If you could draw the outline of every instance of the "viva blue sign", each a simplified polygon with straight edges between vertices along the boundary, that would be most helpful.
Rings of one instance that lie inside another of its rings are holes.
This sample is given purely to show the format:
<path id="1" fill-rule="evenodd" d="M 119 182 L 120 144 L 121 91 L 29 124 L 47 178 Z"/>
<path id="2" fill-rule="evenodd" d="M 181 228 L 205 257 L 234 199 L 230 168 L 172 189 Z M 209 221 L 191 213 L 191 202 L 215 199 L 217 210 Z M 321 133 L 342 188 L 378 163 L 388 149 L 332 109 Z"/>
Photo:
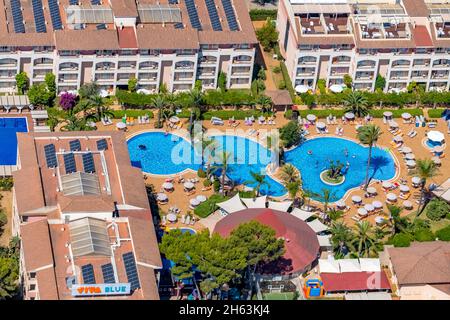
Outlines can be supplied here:
<path id="1" fill-rule="evenodd" d="M 76 284 L 72 285 L 72 296 L 90 296 L 107 295 L 105 296 L 112 295 L 128 295 L 131 291 L 130 287 L 130 283 L 116 283 L 112 284 Z"/>

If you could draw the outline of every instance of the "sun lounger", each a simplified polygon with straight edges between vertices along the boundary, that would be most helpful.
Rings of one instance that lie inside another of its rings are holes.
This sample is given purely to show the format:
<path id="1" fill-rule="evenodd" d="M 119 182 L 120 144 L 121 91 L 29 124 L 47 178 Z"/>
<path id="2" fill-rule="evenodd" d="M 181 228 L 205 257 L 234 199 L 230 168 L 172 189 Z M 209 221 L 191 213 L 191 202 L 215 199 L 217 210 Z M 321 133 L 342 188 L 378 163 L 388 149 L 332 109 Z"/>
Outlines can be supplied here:
<path id="1" fill-rule="evenodd" d="M 410 197 L 410 193 L 409 192 L 407 193 L 401 193 L 399 196 L 400 199 L 406 200 Z"/>
<path id="2" fill-rule="evenodd" d="M 190 216 L 188 215 L 185 220 L 185 224 L 188 225 L 190 224 L 190 220 L 191 220 Z"/>
<path id="3" fill-rule="evenodd" d="M 418 133 L 415 131 L 413 131 L 411 135 L 408 136 L 411 138 L 415 138 L 413 137 L 417 136 Z"/>
<path id="4" fill-rule="evenodd" d="M 186 217 L 187 216 L 183 215 L 181 217 L 181 223 L 184 224 L 185 224 L 185 221 Z"/>
<path id="5" fill-rule="evenodd" d="M 351 219 L 357 222 L 359 222 L 361 219 L 361 217 L 357 215 L 355 215 L 351 217 Z"/>
<path id="6" fill-rule="evenodd" d="M 220 118 L 216 117 L 212 117 L 211 120 L 211 124 L 216 125 L 224 125 L 224 121 Z"/>
<path id="7" fill-rule="evenodd" d="M 163 225 L 167 224 L 166 223 L 166 216 L 162 216 L 161 223 Z"/>

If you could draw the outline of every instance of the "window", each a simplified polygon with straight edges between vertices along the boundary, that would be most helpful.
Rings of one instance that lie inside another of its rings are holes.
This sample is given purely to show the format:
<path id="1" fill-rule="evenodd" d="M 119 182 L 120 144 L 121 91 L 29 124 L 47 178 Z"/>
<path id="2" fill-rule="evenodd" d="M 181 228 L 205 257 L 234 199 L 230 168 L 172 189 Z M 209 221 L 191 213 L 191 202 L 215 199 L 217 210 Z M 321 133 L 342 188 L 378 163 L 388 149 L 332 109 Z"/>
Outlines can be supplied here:
<path id="1" fill-rule="evenodd" d="M 36 285 L 35 284 L 31 284 L 29 287 L 29 291 L 35 291 L 36 289 Z"/>
<path id="2" fill-rule="evenodd" d="M 35 279 L 36 277 L 36 272 L 30 272 L 29 275 L 30 280 L 31 279 Z"/>
<path id="3" fill-rule="evenodd" d="M 284 51 L 287 51 L 287 47 L 289 38 L 290 25 L 290 21 L 288 20 L 287 20 L 286 28 L 284 37 L 284 41 L 283 45 Z"/>

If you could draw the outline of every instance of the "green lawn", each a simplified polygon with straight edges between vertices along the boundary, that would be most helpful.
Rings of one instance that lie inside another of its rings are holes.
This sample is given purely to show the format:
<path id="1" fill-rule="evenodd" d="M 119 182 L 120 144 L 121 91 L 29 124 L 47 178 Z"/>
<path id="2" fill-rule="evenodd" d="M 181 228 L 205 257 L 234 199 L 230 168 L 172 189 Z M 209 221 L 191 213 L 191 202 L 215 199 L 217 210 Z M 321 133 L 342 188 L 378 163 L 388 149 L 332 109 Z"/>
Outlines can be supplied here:
<path id="1" fill-rule="evenodd" d="M 450 220 L 445 218 L 442 219 L 438 221 L 434 221 L 429 219 L 426 215 L 426 210 L 424 210 L 419 217 L 420 219 L 425 220 L 430 222 L 431 231 L 434 233 L 438 230 L 439 230 L 449 225 L 450 225 Z M 410 213 L 407 217 L 411 219 L 411 221 L 413 220 L 415 216 L 415 212 Z"/>
<path id="2" fill-rule="evenodd" d="M 264 300 L 293 300 L 294 294 L 293 292 L 285 292 L 283 293 L 267 293 L 263 294 Z"/>

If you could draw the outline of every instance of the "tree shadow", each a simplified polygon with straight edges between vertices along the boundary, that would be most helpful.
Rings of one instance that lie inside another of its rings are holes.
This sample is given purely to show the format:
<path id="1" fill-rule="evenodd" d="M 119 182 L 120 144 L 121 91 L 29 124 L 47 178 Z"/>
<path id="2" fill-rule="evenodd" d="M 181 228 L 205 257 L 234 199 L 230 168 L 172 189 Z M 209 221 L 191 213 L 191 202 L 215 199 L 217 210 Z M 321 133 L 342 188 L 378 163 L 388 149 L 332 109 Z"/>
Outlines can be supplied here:
<path id="1" fill-rule="evenodd" d="M 390 162 L 388 158 L 384 156 L 375 156 L 371 158 L 371 160 L 370 167 L 373 171 L 369 178 L 369 182 L 374 178 L 377 172 L 382 171 L 382 168 L 388 165 Z"/>

